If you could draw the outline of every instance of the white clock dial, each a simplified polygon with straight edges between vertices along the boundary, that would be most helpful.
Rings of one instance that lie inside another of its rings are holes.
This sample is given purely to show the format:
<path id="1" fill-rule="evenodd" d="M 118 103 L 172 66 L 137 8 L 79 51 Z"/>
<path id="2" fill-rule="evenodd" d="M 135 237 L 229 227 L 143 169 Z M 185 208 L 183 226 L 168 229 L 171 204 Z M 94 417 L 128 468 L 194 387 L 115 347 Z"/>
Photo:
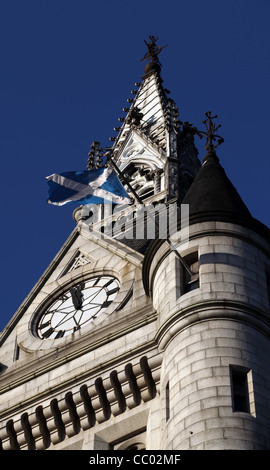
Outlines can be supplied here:
<path id="1" fill-rule="evenodd" d="M 108 307 L 115 298 L 120 288 L 120 284 L 118 280 L 111 276 L 97 276 L 88 280 L 78 283 L 67 290 L 62 294 L 44 311 L 39 320 L 36 331 L 39 338 L 44 339 L 51 339 L 60 338 L 74 332 L 92 322 Z"/>

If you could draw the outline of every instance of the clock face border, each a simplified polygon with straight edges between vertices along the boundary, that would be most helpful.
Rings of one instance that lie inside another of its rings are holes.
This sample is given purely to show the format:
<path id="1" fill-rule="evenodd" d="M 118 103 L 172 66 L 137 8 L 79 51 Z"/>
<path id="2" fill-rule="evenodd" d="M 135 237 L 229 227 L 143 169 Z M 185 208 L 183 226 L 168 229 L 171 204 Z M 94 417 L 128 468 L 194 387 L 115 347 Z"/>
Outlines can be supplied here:
<path id="1" fill-rule="evenodd" d="M 81 279 L 73 282 L 71 286 L 62 289 L 56 298 L 52 299 L 48 306 L 42 309 L 39 315 L 37 316 L 33 325 L 33 334 L 43 341 L 50 339 L 59 339 L 70 335 L 84 328 L 89 324 L 93 322 L 108 309 L 119 293 L 121 285 L 119 280 L 112 274 L 93 274 L 86 279 Z"/>
<path id="2" fill-rule="evenodd" d="M 93 338 L 93 333 L 99 329 L 99 332 L 103 330 L 99 328 L 100 324 L 104 327 L 104 334 L 110 334 L 110 315 L 119 311 L 123 308 L 132 296 L 134 285 L 134 266 L 126 262 L 125 266 L 121 265 L 121 270 L 113 268 L 93 269 L 83 271 L 83 269 L 79 268 L 71 273 L 44 285 L 40 289 L 31 302 L 24 314 L 20 330 L 17 337 L 18 345 L 23 351 L 28 352 L 56 350 L 71 343 L 76 340 L 87 338 Z M 120 282 L 120 289 L 114 300 L 106 310 L 97 319 L 74 333 L 58 339 L 48 339 L 44 341 L 35 334 L 37 322 L 40 318 L 42 312 L 52 304 L 62 292 L 64 292 L 72 286 L 96 276 L 114 276 Z M 125 272 L 123 275 L 123 268 Z"/>

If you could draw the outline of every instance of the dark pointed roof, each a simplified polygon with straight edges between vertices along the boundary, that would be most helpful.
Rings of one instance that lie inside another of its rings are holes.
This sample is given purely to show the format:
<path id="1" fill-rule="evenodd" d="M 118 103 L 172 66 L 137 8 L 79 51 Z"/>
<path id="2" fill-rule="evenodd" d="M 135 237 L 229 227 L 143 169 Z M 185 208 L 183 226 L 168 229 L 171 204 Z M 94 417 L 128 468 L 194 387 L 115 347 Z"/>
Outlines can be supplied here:
<path id="1" fill-rule="evenodd" d="M 189 204 L 189 221 L 190 225 L 198 222 L 207 221 L 219 221 L 236 223 L 256 231 L 269 239 L 270 231 L 268 227 L 253 217 L 234 186 L 229 179 L 220 163 L 215 151 L 208 152 L 203 161 L 202 165 L 188 191 L 183 199 L 182 204 Z"/>
<path id="2" fill-rule="evenodd" d="M 189 212 L 191 218 L 210 215 L 215 218 L 220 216 L 248 218 L 252 217 L 248 209 L 235 188 L 227 176 L 215 152 L 209 152 L 205 157 L 202 165 L 199 171 L 182 202 L 184 204 L 189 204 Z"/>

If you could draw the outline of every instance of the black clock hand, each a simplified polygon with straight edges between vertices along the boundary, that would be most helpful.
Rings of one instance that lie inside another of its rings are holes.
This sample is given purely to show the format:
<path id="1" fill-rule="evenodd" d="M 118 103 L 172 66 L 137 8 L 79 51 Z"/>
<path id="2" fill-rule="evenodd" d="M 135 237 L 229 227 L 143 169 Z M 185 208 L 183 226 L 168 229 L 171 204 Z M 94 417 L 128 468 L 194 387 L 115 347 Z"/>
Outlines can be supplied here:
<path id="1" fill-rule="evenodd" d="M 71 295 L 73 303 L 74 306 L 76 310 L 80 310 L 82 306 L 83 298 L 82 290 L 84 286 L 84 284 L 82 284 L 80 285 L 75 287 L 71 287 L 70 290 Z"/>

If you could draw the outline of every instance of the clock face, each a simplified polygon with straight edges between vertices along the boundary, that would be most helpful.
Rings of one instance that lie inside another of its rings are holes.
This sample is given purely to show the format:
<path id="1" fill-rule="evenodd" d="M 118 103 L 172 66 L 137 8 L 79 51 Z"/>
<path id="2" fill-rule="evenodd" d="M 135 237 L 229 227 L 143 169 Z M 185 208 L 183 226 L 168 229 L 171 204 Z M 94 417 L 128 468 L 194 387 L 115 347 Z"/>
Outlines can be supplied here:
<path id="1" fill-rule="evenodd" d="M 111 276 L 97 276 L 88 280 L 80 282 L 67 290 L 62 294 L 44 311 L 39 320 L 36 331 L 39 338 L 44 339 L 50 339 L 61 338 L 74 332 L 94 321 L 111 303 L 115 298 L 120 288 L 120 284 L 118 280 Z"/>

